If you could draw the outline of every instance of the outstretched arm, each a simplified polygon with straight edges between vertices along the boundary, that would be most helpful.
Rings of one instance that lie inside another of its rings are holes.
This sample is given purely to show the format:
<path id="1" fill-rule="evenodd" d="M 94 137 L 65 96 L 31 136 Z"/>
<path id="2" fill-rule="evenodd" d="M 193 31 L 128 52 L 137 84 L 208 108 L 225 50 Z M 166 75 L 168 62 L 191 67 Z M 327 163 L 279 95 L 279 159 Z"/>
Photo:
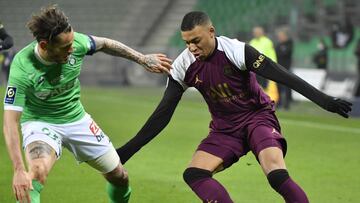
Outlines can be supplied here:
<path id="1" fill-rule="evenodd" d="M 101 37 L 91 36 L 95 43 L 96 51 L 101 51 L 110 55 L 122 57 L 128 59 L 137 63 L 145 67 L 148 71 L 152 72 L 161 73 L 165 73 L 170 74 L 169 70 L 171 69 L 171 60 L 163 54 L 151 54 L 145 55 L 133 49 L 118 41 L 106 38 Z"/>
<path id="2" fill-rule="evenodd" d="M 121 147 L 117 149 L 117 152 L 120 157 L 121 161 L 124 164 L 128 160 L 138 151 L 145 145 L 149 142 L 156 136 L 166 127 L 170 120 L 176 108 L 176 107 L 180 100 L 184 91 L 181 85 L 169 76 L 168 84 L 162 99 L 156 109 L 152 114 L 144 125 L 138 133 L 129 141 Z"/>
<path id="3" fill-rule="evenodd" d="M 246 67 L 252 71 L 266 78 L 285 85 L 298 92 L 312 101 L 324 109 L 333 113 L 337 113 L 346 118 L 350 117 L 348 114 L 351 110 L 351 103 L 325 94 L 309 84 L 301 78 L 290 72 L 280 65 L 274 62 L 262 54 L 260 54 L 257 50 L 247 44 L 245 47 L 245 51 Z"/>
<path id="4" fill-rule="evenodd" d="M 11 48 L 13 45 L 13 40 L 12 38 L 6 31 L 3 27 L 1 23 L 0 24 L 0 39 L 3 41 L 0 41 L 0 51 L 3 50 L 5 50 Z"/>
<path id="5" fill-rule="evenodd" d="M 21 112 L 17 111 L 9 110 L 5 110 L 3 120 L 3 132 L 5 139 L 6 144 L 10 158 L 12 162 L 14 172 L 13 179 L 12 188 L 17 200 L 21 202 L 30 202 L 30 198 L 29 193 L 32 188 L 32 185 L 30 176 L 26 170 L 24 162 L 22 156 L 20 144 L 20 134 L 18 128 L 21 115 Z"/>

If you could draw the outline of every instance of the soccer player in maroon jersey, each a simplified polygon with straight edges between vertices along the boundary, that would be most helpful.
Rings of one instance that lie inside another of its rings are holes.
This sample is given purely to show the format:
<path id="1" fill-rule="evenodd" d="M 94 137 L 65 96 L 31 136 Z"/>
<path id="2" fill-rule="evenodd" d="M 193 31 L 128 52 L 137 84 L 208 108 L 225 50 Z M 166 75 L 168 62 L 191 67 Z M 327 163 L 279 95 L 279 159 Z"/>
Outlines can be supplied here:
<path id="1" fill-rule="evenodd" d="M 164 95 L 160 103 L 138 134 L 123 146 L 116 150 L 124 163 L 143 146 L 156 136 L 169 122 L 178 103 L 184 91 L 189 87 L 195 87 L 202 95 L 208 105 L 212 117 L 209 134 L 199 145 L 188 168 L 183 173 L 184 180 L 203 202 L 211 202 L 226 203 L 233 202 L 225 188 L 212 177 L 213 174 L 229 167 L 245 154 L 250 151 L 255 155 L 272 188 L 278 192 L 288 203 L 305 203 L 309 202 L 305 193 L 297 183 L 290 177 L 285 164 L 284 157 L 286 153 L 286 141 L 282 135 L 279 123 L 274 113 L 274 102 L 262 91 L 255 78 L 256 74 L 285 85 L 297 91 L 326 110 L 336 113 L 347 118 L 352 104 L 343 100 L 326 95 L 271 60 L 250 46 L 235 39 L 215 35 L 215 29 L 206 13 L 196 11 L 185 14 L 181 26 L 181 35 L 187 46 L 174 62 Z"/>

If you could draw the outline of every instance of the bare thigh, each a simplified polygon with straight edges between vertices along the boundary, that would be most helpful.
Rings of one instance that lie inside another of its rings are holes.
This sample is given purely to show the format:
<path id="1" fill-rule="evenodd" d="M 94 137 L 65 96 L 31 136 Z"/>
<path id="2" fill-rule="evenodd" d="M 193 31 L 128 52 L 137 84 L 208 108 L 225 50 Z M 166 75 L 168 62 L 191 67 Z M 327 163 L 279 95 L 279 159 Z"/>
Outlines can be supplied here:
<path id="1" fill-rule="evenodd" d="M 267 175 L 272 171 L 278 169 L 286 169 L 286 167 L 285 162 L 283 157 L 283 153 L 281 149 L 277 147 L 270 147 L 262 150 L 260 152 L 258 156 L 259 161 L 265 175 Z"/>
<path id="2" fill-rule="evenodd" d="M 199 150 L 195 152 L 189 165 L 189 167 L 193 167 L 202 169 L 207 170 L 213 172 L 217 172 L 223 170 L 223 164 L 222 166 L 223 160 L 223 159 L 204 151 Z"/>

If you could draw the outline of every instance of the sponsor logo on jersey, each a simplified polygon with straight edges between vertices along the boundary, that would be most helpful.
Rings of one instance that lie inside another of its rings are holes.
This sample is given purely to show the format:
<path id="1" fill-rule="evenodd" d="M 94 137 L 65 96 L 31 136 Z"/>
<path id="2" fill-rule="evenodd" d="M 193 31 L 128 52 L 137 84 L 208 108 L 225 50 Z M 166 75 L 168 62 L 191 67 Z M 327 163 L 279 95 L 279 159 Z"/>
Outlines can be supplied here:
<path id="1" fill-rule="evenodd" d="M 265 56 L 261 54 L 262 55 L 259 55 L 258 59 L 253 63 L 253 67 L 256 69 L 260 67 L 263 62 L 265 58 Z"/>
<path id="2" fill-rule="evenodd" d="M 100 129 L 98 125 L 93 121 L 92 122 L 89 127 L 90 130 L 94 135 L 98 142 L 99 142 L 105 137 L 103 133 Z M 100 130 L 100 134 L 99 132 Z"/>
<path id="3" fill-rule="evenodd" d="M 52 90 L 45 90 L 34 93 L 35 96 L 40 99 L 43 100 L 47 99 L 47 98 L 56 96 L 72 88 L 75 84 L 75 80 L 71 81 L 70 81 L 62 86 L 54 89 Z"/>
<path id="4" fill-rule="evenodd" d="M 33 78 L 34 78 L 36 74 L 34 73 L 33 73 L 29 75 L 28 74 L 28 78 L 31 80 L 33 80 Z"/>
<path id="5" fill-rule="evenodd" d="M 213 102 L 217 103 L 218 102 L 227 103 L 240 100 L 246 96 L 247 95 L 243 92 L 236 91 L 231 88 L 227 83 L 221 83 L 215 86 L 211 86 L 209 90 L 206 92 L 212 101 Z"/>
<path id="6" fill-rule="evenodd" d="M 64 77 L 65 76 L 61 75 L 57 77 L 50 81 L 50 84 L 54 85 L 59 83 Z"/>
<path id="7" fill-rule="evenodd" d="M 61 145 L 61 141 L 60 137 L 57 133 L 46 127 L 44 127 L 43 129 L 42 127 L 42 132 L 46 135 L 52 139 L 57 142 L 58 145 Z"/>
<path id="8" fill-rule="evenodd" d="M 90 131 L 95 135 L 98 133 L 99 129 L 98 125 L 93 121 L 92 122 L 89 127 Z"/>
<path id="9" fill-rule="evenodd" d="M 6 97 L 5 95 L 5 100 L 4 102 L 8 104 L 13 104 L 15 100 L 16 92 L 16 87 L 8 86 L 7 88 Z"/>
<path id="10" fill-rule="evenodd" d="M 38 98 L 42 100 L 44 100 L 49 97 L 49 96 L 51 93 L 51 91 L 49 90 L 44 90 L 46 91 L 37 92 L 33 94 Z"/>

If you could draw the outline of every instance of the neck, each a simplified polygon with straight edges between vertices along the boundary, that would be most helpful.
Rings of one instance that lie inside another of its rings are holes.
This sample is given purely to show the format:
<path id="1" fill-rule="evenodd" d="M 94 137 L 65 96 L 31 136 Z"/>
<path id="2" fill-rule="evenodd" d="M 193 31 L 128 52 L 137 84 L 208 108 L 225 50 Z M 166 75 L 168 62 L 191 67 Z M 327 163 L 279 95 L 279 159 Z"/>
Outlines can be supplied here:
<path id="1" fill-rule="evenodd" d="M 42 49 L 39 45 L 38 48 L 38 52 L 40 57 L 47 62 L 52 62 L 52 60 L 50 59 L 48 54 L 46 50 Z"/>
<path id="2" fill-rule="evenodd" d="M 35 52 L 36 52 L 35 54 L 39 61 L 46 65 L 50 65 L 54 63 L 55 62 L 51 62 L 47 53 L 46 50 L 42 49 L 41 48 L 39 44 L 37 44 L 35 48 Z"/>
<path id="3" fill-rule="evenodd" d="M 216 37 L 214 37 L 212 41 L 212 43 L 211 47 L 212 47 L 210 51 L 209 56 L 211 56 L 216 48 Z"/>

